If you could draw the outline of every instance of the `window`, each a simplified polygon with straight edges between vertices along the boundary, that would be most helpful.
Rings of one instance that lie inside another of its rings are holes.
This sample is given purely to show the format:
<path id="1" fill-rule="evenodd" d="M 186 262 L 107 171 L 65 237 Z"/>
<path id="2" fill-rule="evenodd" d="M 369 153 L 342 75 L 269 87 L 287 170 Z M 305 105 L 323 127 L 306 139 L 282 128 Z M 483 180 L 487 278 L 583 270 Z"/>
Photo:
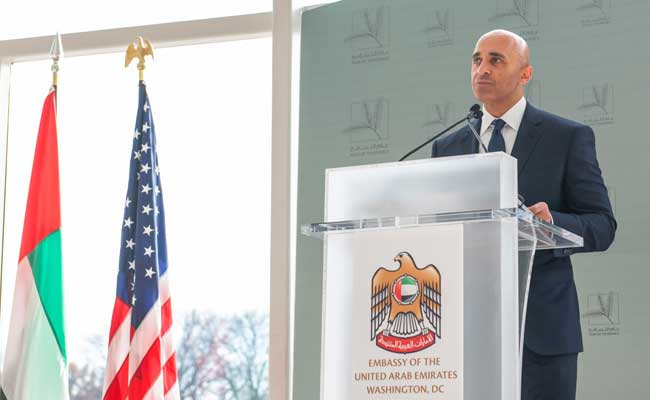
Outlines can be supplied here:
<path id="1" fill-rule="evenodd" d="M 271 38 L 262 38 L 155 50 L 155 61 L 148 60 L 145 75 L 156 127 L 161 179 L 164 189 L 170 276 L 177 353 L 181 354 L 181 339 L 186 338 L 188 359 L 179 358 L 182 397 L 210 399 L 210 393 L 197 393 L 202 388 L 183 386 L 183 373 L 192 374 L 197 342 L 208 346 L 215 337 L 222 342 L 214 354 L 202 349 L 200 354 L 212 356 L 216 369 L 225 358 L 227 367 L 203 378 L 211 382 L 207 389 L 216 391 L 225 374 L 238 374 L 243 366 L 233 354 L 243 351 L 261 372 L 254 382 L 243 382 L 245 390 L 267 391 L 269 287 L 270 273 L 271 51 Z M 110 320 L 115 294 L 121 227 L 137 101 L 137 74 L 135 66 L 123 69 L 124 53 L 116 53 L 63 59 L 59 76 L 58 123 L 62 208 L 62 231 L 68 355 L 72 375 L 99 371 L 96 380 L 101 389 Z M 5 344 L 11 304 L 32 160 L 42 104 L 50 83 L 50 60 L 13 64 L 10 112 L 2 300 L 2 339 Z M 201 323 L 202 330 L 188 329 Z"/>

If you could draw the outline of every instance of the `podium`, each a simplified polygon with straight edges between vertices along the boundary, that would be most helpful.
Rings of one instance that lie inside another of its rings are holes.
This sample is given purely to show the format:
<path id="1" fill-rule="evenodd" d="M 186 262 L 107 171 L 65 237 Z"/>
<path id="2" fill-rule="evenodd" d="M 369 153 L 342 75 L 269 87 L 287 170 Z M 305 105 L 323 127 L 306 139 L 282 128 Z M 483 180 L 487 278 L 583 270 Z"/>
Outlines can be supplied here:
<path id="1" fill-rule="evenodd" d="M 302 225 L 302 233 L 324 241 L 321 371 L 321 400 L 404 399 L 424 399 L 467 400 L 490 399 L 514 400 L 520 398 L 521 360 L 528 289 L 535 252 L 583 246 L 582 237 L 537 219 L 519 203 L 517 188 L 517 160 L 504 152 L 330 169 L 326 170 L 325 221 Z"/>

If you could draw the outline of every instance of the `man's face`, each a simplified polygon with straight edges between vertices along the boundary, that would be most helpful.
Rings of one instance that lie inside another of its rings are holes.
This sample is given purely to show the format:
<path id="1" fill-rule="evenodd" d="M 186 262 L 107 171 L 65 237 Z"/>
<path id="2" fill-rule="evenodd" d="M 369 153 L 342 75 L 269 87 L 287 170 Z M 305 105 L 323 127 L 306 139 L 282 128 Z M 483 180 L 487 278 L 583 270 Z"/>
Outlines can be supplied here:
<path id="1" fill-rule="evenodd" d="M 480 39 L 476 46 L 472 59 L 471 80 L 474 96 L 489 108 L 507 105 L 513 105 L 523 94 L 523 88 L 530 78 L 533 70 L 526 65 L 521 52 L 514 39 L 506 35 L 492 35 Z"/>

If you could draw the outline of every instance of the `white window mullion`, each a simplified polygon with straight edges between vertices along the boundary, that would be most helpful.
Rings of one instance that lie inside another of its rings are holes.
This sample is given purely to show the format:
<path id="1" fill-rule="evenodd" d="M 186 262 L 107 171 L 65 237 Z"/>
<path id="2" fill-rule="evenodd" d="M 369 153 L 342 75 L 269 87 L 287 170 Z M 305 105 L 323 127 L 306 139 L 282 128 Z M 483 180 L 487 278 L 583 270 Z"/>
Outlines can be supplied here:
<path id="1" fill-rule="evenodd" d="M 79 33 L 62 34 L 62 41 L 66 57 L 81 55 L 92 55 L 125 50 L 129 43 L 135 40 L 136 36 L 142 36 L 146 38 L 157 48 L 169 47 L 183 45 L 190 45 L 232 40 L 249 39 L 270 36 L 272 27 L 272 13 L 262 13 L 209 19 L 138 26 Z M 0 41 L 0 58 L 11 62 L 40 60 L 49 58 L 49 52 L 55 32 L 50 36 L 46 36 Z"/>

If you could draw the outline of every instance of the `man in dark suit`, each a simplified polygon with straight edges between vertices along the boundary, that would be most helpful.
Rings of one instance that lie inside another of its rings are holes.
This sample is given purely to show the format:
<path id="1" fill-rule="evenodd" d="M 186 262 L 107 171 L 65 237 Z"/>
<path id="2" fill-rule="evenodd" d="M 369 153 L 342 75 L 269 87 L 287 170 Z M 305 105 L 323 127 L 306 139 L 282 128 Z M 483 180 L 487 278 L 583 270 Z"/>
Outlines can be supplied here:
<path id="1" fill-rule="evenodd" d="M 570 250 L 540 251 L 535 255 L 529 294 L 524 343 L 522 387 L 522 400 L 575 400 L 577 371 L 577 354 L 583 350 L 577 296 L 569 254 L 575 252 L 605 251 L 613 241 L 617 227 L 597 159 L 594 134 L 590 127 L 546 112 L 527 104 L 524 95 L 524 87 L 533 75 L 527 43 L 516 34 L 501 29 L 484 34 L 478 41 L 472 57 L 471 83 L 474 96 L 483 103 L 484 115 L 476 127 L 489 151 L 504 151 L 518 159 L 518 187 L 531 211 L 539 218 L 568 230 L 584 238 L 584 247 Z M 465 127 L 433 143 L 432 156 L 437 157 L 483 152 L 470 129 Z"/>

